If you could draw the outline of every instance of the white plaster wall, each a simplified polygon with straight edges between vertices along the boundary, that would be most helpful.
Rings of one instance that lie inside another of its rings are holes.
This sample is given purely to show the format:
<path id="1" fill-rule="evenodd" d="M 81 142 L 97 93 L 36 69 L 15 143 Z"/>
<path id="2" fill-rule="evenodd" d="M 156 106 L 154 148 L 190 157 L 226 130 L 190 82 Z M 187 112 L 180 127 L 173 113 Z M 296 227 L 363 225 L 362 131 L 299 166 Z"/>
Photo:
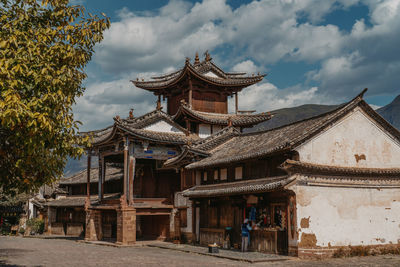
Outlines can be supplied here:
<path id="1" fill-rule="evenodd" d="M 300 243 L 303 233 L 314 234 L 317 240 L 317 246 L 325 247 L 330 246 L 365 245 L 387 244 L 400 242 L 400 188 L 394 189 L 342 188 L 333 187 L 303 186 L 296 185 L 291 188 L 296 192 L 297 210 L 297 224 Z M 304 228 L 300 227 L 302 218 L 309 220 L 309 228 Z"/>
<path id="2" fill-rule="evenodd" d="M 211 125 L 207 124 L 199 124 L 199 137 L 201 138 L 205 138 L 211 135 Z"/>
<path id="3" fill-rule="evenodd" d="M 203 74 L 203 75 L 214 78 L 219 78 L 219 76 L 214 73 L 215 72 L 209 71 Z"/>
<path id="4" fill-rule="evenodd" d="M 154 131 L 158 132 L 177 133 L 183 133 L 183 132 L 174 126 L 165 121 L 159 121 L 146 127 L 143 128 L 146 130 Z"/>
<path id="5" fill-rule="evenodd" d="M 182 232 L 191 233 L 193 229 L 192 228 L 193 223 L 192 222 L 192 216 L 193 210 L 192 205 L 192 201 L 188 201 L 187 216 L 187 227 L 182 227 L 181 230 Z"/>
<path id="6" fill-rule="evenodd" d="M 301 161 L 306 162 L 328 165 L 365 167 L 374 168 L 400 168 L 400 144 L 379 127 L 372 119 L 359 108 L 358 108 L 326 131 L 320 134 L 296 149 L 299 153 Z M 357 155 L 362 158 L 357 162 L 356 156 Z"/>
<path id="7" fill-rule="evenodd" d="M 28 207 L 28 212 L 29 216 L 28 219 L 32 219 L 34 216 L 34 206 L 32 202 L 30 201 L 29 200 Z"/>

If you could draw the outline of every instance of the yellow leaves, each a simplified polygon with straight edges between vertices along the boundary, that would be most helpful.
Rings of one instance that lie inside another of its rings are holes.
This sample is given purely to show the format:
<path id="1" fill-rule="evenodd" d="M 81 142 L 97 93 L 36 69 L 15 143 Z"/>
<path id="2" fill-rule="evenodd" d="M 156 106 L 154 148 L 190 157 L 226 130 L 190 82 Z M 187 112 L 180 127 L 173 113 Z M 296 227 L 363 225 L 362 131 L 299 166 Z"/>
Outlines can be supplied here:
<path id="1" fill-rule="evenodd" d="M 94 50 L 94 45 L 102 39 L 104 29 L 110 26 L 107 18 L 100 20 L 97 16 L 85 17 L 82 7 L 71 7 L 66 5 L 67 1 L 45 0 L 41 5 L 35 0 L 23 0 L 21 1 L 7 1 L 8 8 L 1 10 L 0 21 L 1 28 L 0 39 L 0 123 L 2 128 L 12 133 L 6 138 L 11 143 L 5 153 L 11 153 L 19 162 L 13 162 L 6 171 L 0 163 L 0 173 L 2 173 L 2 181 L 15 181 L 11 178 L 24 177 L 16 182 L 15 186 L 25 189 L 30 188 L 35 184 L 50 180 L 62 172 L 66 156 L 79 156 L 84 152 L 84 148 L 78 146 L 88 146 L 89 137 L 81 137 L 76 135 L 79 126 L 70 113 L 77 97 L 81 95 L 84 90 L 81 83 L 86 76 L 83 70 L 90 59 Z M 27 174 L 26 178 L 22 173 Z"/>
<path id="2" fill-rule="evenodd" d="M 7 47 L 8 42 L 5 40 L 4 40 L 0 42 L 0 48 L 4 49 L 5 48 Z"/>

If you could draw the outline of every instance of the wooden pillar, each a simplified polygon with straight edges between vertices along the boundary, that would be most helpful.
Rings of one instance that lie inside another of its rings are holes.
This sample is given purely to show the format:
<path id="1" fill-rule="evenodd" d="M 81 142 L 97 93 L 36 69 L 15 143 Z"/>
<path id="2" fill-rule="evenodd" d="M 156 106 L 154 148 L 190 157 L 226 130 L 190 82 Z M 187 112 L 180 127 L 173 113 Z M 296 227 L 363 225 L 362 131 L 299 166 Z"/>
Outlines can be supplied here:
<path id="1" fill-rule="evenodd" d="M 104 185 L 106 177 L 106 164 L 104 156 L 102 158 L 102 172 L 101 189 L 101 199 L 105 198 L 104 197 Z"/>
<path id="2" fill-rule="evenodd" d="M 197 238 L 196 233 L 196 201 L 194 200 L 192 200 L 192 206 L 191 204 L 192 214 L 192 241 L 193 243 L 196 242 Z"/>
<path id="3" fill-rule="evenodd" d="M 129 167 L 129 205 L 133 205 L 133 200 L 134 186 L 135 170 L 136 158 L 132 156 L 134 155 L 132 153 L 129 158 L 130 162 Z"/>
<path id="4" fill-rule="evenodd" d="M 189 95 L 188 97 L 189 107 L 192 108 L 192 90 L 193 90 L 191 77 L 189 75 Z"/>
<path id="5" fill-rule="evenodd" d="M 162 108 L 161 101 L 161 97 L 162 96 L 158 95 L 157 105 L 156 109 L 159 110 L 163 109 Z"/>
<path id="6" fill-rule="evenodd" d="M 128 159 L 129 155 L 129 151 L 128 149 L 129 145 L 129 141 L 128 137 L 125 137 L 124 142 L 124 186 L 124 199 L 127 200 L 129 192 L 129 175 L 128 173 L 129 163 Z"/>
<path id="7" fill-rule="evenodd" d="M 191 131 L 190 126 L 190 122 L 187 118 L 186 120 L 185 118 L 186 128 L 188 131 L 189 133 Z"/>
<path id="8" fill-rule="evenodd" d="M 99 155 L 98 158 L 98 198 L 101 202 L 102 198 L 102 186 L 103 164 L 103 159 L 102 155 Z"/>
<path id="9" fill-rule="evenodd" d="M 238 94 L 239 93 L 235 92 L 235 114 L 239 113 L 238 112 Z"/>
<path id="10" fill-rule="evenodd" d="M 89 201 L 90 197 L 90 179 L 91 163 L 91 152 L 89 149 L 87 159 L 87 198 Z"/>
<path id="11" fill-rule="evenodd" d="M 180 187 L 181 191 L 184 190 L 184 179 L 183 168 L 181 168 L 180 171 L 180 178 L 181 182 Z"/>

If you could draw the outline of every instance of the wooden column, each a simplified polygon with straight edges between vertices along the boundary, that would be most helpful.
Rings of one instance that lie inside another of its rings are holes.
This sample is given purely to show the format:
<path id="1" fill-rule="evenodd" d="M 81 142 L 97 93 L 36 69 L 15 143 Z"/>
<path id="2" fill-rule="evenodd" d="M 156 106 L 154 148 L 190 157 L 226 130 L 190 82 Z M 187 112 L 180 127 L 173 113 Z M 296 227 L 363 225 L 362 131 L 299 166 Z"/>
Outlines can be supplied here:
<path id="1" fill-rule="evenodd" d="M 102 186 L 103 164 L 103 159 L 102 155 L 99 155 L 98 158 L 98 197 L 101 202 L 102 199 Z"/>
<path id="2" fill-rule="evenodd" d="M 90 197 L 90 179 L 91 163 L 91 151 L 88 151 L 87 162 L 87 198 L 89 201 Z"/>
<path id="3" fill-rule="evenodd" d="M 136 158 L 132 156 L 134 155 L 132 153 L 129 158 L 130 162 L 129 167 L 129 205 L 133 205 L 133 200 L 134 186 L 135 170 Z"/>
<path id="4" fill-rule="evenodd" d="M 238 94 L 236 91 L 235 96 L 235 114 L 239 113 L 238 112 Z"/>
<path id="5" fill-rule="evenodd" d="M 184 178 L 185 180 L 184 174 L 184 170 L 182 167 L 180 170 L 181 185 L 181 190 L 184 190 Z"/>
<path id="6" fill-rule="evenodd" d="M 129 172 L 128 174 L 129 163 L 128 159 L 129 155 L 129 149 L 128 151 L 129 145 L 129 141 L 128 137 L 125 137 L 124 142 L 124 191 L 124 199 L 127 200 L 129 192 Z"/>
<path id="7" fill-rule="evenodd" d="M 191 78 L 189 75 L 189 94 L 188 99 L 189 105 L 192 109 L 192 90 L 193 90 Z"/>
<path id="8" fill-rule="evenodd" d="M 104 197 L 104 187 L 106 176 L 106 164 L 104 156 L 102 158 L 102 173 L 101 190 L 101 199 L 105 198 Z"/>

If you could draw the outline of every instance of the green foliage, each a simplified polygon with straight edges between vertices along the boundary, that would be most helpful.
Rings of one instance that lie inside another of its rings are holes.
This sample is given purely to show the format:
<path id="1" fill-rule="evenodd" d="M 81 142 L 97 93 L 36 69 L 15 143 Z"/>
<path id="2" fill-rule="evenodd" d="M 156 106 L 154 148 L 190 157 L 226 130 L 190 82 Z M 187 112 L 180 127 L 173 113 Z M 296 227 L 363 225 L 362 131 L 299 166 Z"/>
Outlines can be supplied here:
<path id="1" fill-rule="evenodd" d="M 71 108 L 75 101 L 85 91 L 82 82 L 86 76 L 84 69 L 94 51 L 94 45 L 102 40 L 104 30 L 108 28 L 110 23 L 107 17 L 101 18 L 90 14 L 86 15 L 82 6 L 70 6 L 67 0 L 0 0 L 0 186 L 4 191 L 25 192 L 36 190 L 45 183 L 49 184 L 62 174 L 67 157 L 80 157 L 84 152 L 83 147 L 89 145 L 88 137 L 79 136 L 78 131 L 79 122 L 74 119 Z"/>
<path id="2" fill-rule="evenodd" d="M 36 233 L 42 234 L 44 230 L 44 221 L 36 218 L 33 218 L 26 221 L 26 226 L 30 228 L 31 232 Z"/>

